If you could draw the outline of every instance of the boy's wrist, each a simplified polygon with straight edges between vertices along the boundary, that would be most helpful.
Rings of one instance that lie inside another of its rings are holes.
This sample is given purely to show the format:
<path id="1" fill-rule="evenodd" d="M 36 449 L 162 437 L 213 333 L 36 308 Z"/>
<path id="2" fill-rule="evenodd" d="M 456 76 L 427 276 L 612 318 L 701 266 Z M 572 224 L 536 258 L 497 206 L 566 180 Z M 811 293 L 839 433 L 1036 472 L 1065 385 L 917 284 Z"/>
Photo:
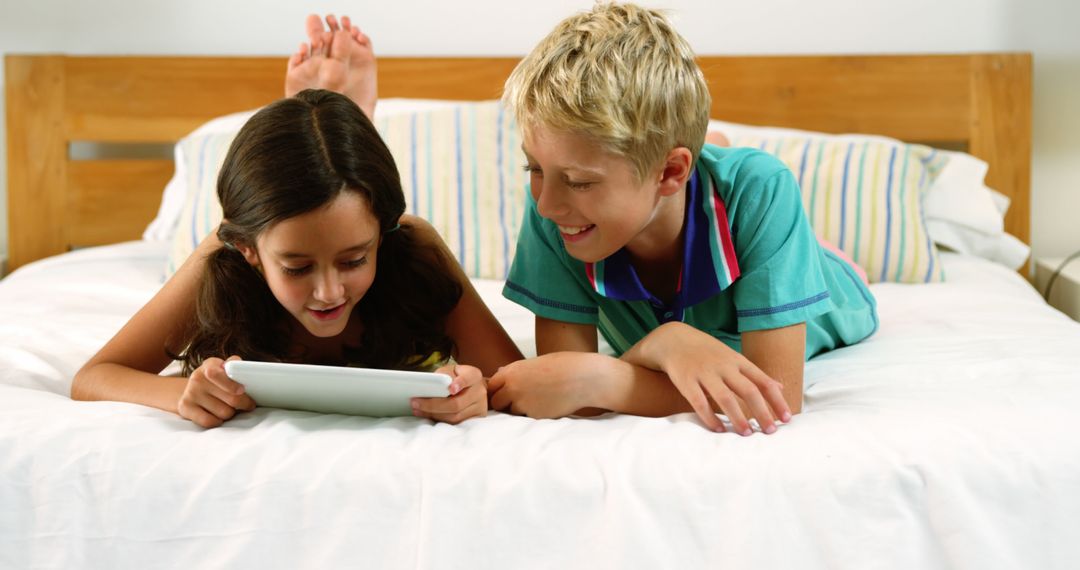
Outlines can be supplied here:
<path id="1" fill-rule="evenodd" d="M 604 356 L 600 372 L 596 377 L 591 393 L 590 402 L 592 406 L 618 412 L 622 407 L 619 403 L 625 399 L 633 379 L 633 365 L 621 359 L 608 356 Z"/>

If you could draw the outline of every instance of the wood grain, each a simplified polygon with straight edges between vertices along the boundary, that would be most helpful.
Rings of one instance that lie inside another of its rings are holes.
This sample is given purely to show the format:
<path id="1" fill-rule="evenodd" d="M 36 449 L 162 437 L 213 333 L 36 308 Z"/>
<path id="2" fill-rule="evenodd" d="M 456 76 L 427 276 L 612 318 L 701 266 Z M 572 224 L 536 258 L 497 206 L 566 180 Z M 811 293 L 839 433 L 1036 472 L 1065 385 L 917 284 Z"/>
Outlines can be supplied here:
<path id="1" fill-rule="evenodd" d="M 261 57 L 81 57 L 49 55 L 6 55 L 5 59 L 8 141 L 9 253 L 11 268 L 82 245 L 137 238 L 152 217 L 170 168 L 168 161 L 74 161 L 67 156 L 70 141 L 125 143 L 171 143 L 210 118 L 261 106 L 283 95 L 284 58 Z M 1031 54 L 998 53 L 986 54 L 932 55 L 699 57 L 713 96 L 712 116 L 729 121 L 831 132 L 870 133 L 968 151 L 990 163 L 988 185 L 1012 198 L 1005 229 L 1027 243 L 1030 234 Z M 471 100 L 496 99 L 517 58 L 386 58 L 379 59 L 379 96 Z"/>

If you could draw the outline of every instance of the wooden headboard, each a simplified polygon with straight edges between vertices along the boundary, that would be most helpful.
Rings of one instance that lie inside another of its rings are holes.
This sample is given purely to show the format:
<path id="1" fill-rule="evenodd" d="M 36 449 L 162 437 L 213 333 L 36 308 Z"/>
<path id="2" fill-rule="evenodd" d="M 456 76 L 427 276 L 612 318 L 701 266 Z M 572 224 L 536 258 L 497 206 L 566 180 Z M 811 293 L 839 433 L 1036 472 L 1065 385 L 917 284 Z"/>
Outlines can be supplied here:
<path id="1" fill-rule="evenodd" d="M 137 143 L 172 143 L 210 118 L 263 105 L 283 95 L 284 58 L 225 57 L 80 57 L 57 55 L 6 55 L 5 63 L 8 170 L 9 260 L 11 268 L 77 247 L 137 239 L 156 211 L 165 184 L 173 172 L 171 159 L 70 159 L 72 142 Z M 995 53 L 963 55 L 720 57 L 699 57 L 713 96 L 712 116 L 728 121 L 823 131 L 873 133 L 967 151 L 989 162 L 988 184 L 1012 199 L 1005 229 L 1028 243 L 1030 226 L 1031 54 Z M 504 81 L 518 60 L 514 58 L 382 58 L 379 62 L 379 96 L 475 100 L 498 98 Z"/>

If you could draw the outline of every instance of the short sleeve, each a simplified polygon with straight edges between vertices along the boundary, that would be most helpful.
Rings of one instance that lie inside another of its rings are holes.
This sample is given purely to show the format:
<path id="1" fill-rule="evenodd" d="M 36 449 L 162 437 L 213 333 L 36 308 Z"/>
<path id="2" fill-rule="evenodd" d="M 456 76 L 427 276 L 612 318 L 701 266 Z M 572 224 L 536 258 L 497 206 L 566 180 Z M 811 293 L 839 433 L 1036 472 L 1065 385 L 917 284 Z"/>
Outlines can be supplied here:
<path id="1" fill-rule="evenodd" d="M 529 195 L 513 261 L 503 292 L 504 297 L 525 307 L 538 316 L 559 321 L 581 324 L 598 324 L 598 305 L 592 291 L 586 288 L 582 277 L 574 274 L 575 268 L 584 276 L 584 265 L 569 258 L 554 227 L 548 228 L 536 209 L 535 201 Z"/>
<path id="2" fill-rule="evenodd" d="M 778 163 L 779 168 L 762 169 L 767 175 L 745 177 L 741 188 L 733 192 L 728 206 L 732 216 L 733 239 L 741 275 L 732 285 L 739 332 L 777 328 L 805 322 L 834 308 L 822 268 L 821 249 L 806 217 L 798 185 L 789 169 Z M 771 156 L 764 155 L 751 163 L 758 167 L 772 160 Z"/>

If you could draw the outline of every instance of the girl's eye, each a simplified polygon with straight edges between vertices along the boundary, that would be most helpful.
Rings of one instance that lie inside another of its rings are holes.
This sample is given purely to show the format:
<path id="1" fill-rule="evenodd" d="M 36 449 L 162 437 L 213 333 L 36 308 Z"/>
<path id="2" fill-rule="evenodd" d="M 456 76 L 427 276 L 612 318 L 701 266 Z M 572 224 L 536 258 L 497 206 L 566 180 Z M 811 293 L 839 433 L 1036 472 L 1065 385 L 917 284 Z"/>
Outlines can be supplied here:
<path id="1" fill-rule="evenodd" d="M 301 276 L 305 274 L 310 270 L 310 266 L 305 266 L 297 268 L 292 268 L 283 266 L 282 269 L 285 274 L 292 276 Z"/>
<path id="2" fill-rule="evenodd" d="M 567 187 L 576 190 L 584 190 L 589 188 L 593 183 L 591 182 L 573 182 L 568 180 L 566 183 Z"/>
<path id="3" fill-rule="evenodd" d="M 529 164 L 525 164 L 523 168 L 525 172 L 532 174 L 536 174 L 538 175 L 542 174 L 542 170 L 538 167 L 535 167 Z"/>
<path id="4" fill-rule="evenodd" d="M 358 259 L 348 261 L 344 264 L 351 269 L 359 267 L 365 265 L 367 262 L 367 257 L 365 256 Z"/>

